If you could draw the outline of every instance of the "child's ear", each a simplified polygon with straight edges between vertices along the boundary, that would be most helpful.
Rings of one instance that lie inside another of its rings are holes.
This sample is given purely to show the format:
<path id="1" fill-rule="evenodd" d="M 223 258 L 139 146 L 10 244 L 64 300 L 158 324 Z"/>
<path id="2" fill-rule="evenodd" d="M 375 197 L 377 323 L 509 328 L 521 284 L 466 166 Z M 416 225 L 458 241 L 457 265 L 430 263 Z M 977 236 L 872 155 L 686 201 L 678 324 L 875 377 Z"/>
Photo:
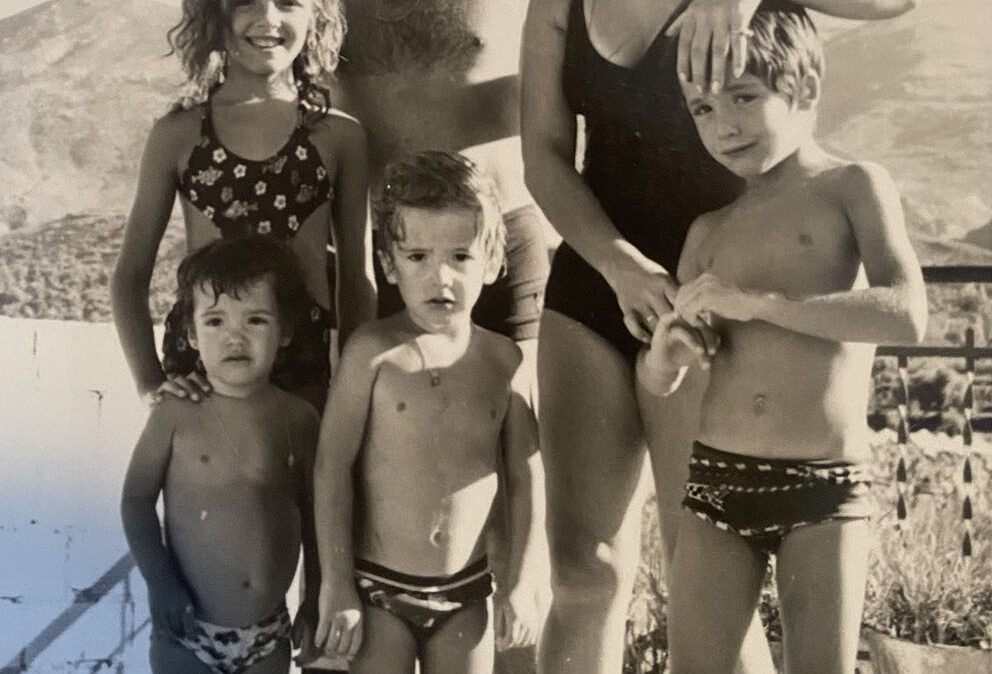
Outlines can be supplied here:
<path id="1" fill-rule="evenodd" d="M 820 97 L 821 93 L 821 80 L 819 75 L 813 71 L 803 76 L 799 82 L 798 93 L 796 97 L 797 107 L 801 110 L 809 110 L 816 104 Z"/>
<path id="2" fill-rule="evenodd" d="M 504 262 L 501 256 L 495 255 L 491 255 L 487 262 L 484 275 L 484 284 L 488 285 L 493 283 L 500 278 Z"/>
<path id="3" fill-rule="evenodd" d="M 395 273 L 395 267 L 391 253 L 378 248 L 376 252 L 379 258 L 380 263 L 387 281 L 392 285 L 396 285 L 397 281 Z"/>
<path id="4" fill-rule="evenodd" d="M 290 345 L 293 339 L 294 335 L 294 330 L 292 326 L 282 326 L 281 329 L 280 340 L 279 342 L 280 348 L 284 348 Z"/>

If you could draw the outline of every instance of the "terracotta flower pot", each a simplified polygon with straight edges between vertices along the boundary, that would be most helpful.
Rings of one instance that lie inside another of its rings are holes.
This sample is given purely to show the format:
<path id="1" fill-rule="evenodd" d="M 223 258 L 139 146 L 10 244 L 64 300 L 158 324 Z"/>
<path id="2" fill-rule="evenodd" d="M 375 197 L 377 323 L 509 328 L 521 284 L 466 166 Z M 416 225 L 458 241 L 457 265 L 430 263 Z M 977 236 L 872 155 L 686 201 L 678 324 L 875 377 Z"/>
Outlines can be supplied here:
<path id="1" fill-rule="evenodd" d="M 982 650 L 975 648 L 934 644 L 920 644 L 897 638 L 875 631 L 867 631 L 867 638 L 871 658 L 876 674 L 992 674 L 992 651 Z"/>

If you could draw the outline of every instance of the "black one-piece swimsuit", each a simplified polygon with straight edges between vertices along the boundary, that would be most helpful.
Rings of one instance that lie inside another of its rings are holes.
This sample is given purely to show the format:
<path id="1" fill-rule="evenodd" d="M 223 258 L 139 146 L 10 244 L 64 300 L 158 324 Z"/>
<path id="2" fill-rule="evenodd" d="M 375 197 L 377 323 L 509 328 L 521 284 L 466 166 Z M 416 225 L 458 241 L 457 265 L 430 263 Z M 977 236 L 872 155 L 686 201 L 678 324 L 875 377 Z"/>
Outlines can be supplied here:
<path id="1" fill-rule="evenodd" d="M 674 274 L 689 225 L 698 215 L 727 205 L 740 193 L 743 183 L 709 156 L 699 140 L 676 78 L 676 39 L 665 36 L 665 25 L 639 62 L 631 67 L 621 67 L 601 57 L 588 37 L 583 0 L 572 0 L 567 27 L 562 78 L 564 95 L 572 112 L 585 118 L 584 179 L 619 232 L 639 250 Z M 632 362 L 641 344 L 625 329 L 615 293 L 602 276 L 565 242 L 559 248 L 554 258 L 545 297 L 545 306 L 578 321 L 603 337 Z"/>

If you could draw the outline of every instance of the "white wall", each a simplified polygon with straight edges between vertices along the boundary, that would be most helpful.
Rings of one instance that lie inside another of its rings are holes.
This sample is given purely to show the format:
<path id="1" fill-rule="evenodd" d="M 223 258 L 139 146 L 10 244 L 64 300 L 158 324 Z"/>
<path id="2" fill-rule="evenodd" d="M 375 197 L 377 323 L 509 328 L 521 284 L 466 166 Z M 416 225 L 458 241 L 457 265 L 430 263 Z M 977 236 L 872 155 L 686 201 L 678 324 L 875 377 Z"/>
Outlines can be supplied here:
<path id="1" fill-rule="evenodd" d="M 51 644 L 36 656 L 30 649 L 23 656 L 33 660 L 29 672 L 122 671 L 147 673 L 147 627 L 132 642 L 125 637 L 147 619 L 144 584 L 134 570 L 98 601 L 76 600 L 78 591 L 90 587 L 127 553 L 118 515 L 119 492 L 130 451 L 147 414 L 134 392 L 112 325 L 0 318 L 0 637 L 0 669 L 19 665 L 20 652 L 40 637 Z M 113 658 L 101 666 L 99 659 Z"/>

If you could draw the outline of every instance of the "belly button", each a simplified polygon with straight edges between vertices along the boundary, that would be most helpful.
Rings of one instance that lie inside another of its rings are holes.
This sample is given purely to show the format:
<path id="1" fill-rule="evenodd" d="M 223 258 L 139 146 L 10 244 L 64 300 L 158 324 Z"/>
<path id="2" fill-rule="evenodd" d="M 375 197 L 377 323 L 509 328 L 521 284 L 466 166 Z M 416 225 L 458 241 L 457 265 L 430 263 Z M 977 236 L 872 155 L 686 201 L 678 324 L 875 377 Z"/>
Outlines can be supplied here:
<path id="1" fill-rule="evenodd" d="M 438 547 L 445 543 L 447 538 L 446 534 L 439 528 L 435 528 L 431 533 L 429 539 L 432 545 Z"/>
<path id="2" fill-rule="evenodd" d="M 251 582 L 250 580 L 246 580 L 241 583 L 242 588 L 247 589 L 251 587 Z"/>
<path id="3" fill-rule="evenodd" d="M 209 463 L 209 457 L 207 454 L 203 454 L 200 458 L 201 463 L 205 464 Z"/>

